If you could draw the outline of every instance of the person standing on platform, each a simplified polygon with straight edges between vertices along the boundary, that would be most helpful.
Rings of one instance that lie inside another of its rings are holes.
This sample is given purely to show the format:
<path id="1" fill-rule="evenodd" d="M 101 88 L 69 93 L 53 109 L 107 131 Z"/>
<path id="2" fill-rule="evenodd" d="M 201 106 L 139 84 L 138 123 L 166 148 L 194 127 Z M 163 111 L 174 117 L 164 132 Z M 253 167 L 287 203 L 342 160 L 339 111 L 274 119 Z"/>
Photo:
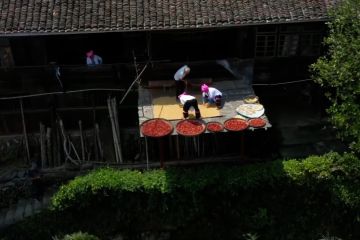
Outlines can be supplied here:
<path id="1" fill-rule="evenodd" d="M 174 76 L 176 91 L 176 98 L 177 102 L 179 100 L 178 97 L 179 95 L 186 91 L 187 87 L 187 80 L 184 78 L 190 73 L 190 69 L 186 64 L 179 69 L 177 71 Z"/>
<path id="2" fill-rule="evenodd" d="M 206 84 L 202 84 L 201 87 L 203 102 L 208 108 L 210 104 L 215 104 L 218 109 L 222 108 L 221 107 L 222 101 L 221 103 L 222 97 L 222 93 L 217 89 L 212 87 L 208 87 Z"/>
<path id="3" fill-rule="evenodd" d="M 102 64 L 103 62 L 102 58 L 96 54 L 95 55 L 93 50 L 90 50 L 90 51 L 86 53 L 87 59 L 86 57 L 86 62 L 88 66 L 92 66 Z"/>
<path id="4" fill-rule="evenodd" d="M 197 101 L 195 97 L 186 93 L 187 92 L 183 92 L 182 94 L 178 96 L 178 97 L 180 101 L 183 106 L 183 115 L 184 119 L 188 118 L 189 116 L 188 112 L 191 106 L 192 107 L 195 109 L 195 115 L 196 119 L 199 119 L 201 116 Z"/>

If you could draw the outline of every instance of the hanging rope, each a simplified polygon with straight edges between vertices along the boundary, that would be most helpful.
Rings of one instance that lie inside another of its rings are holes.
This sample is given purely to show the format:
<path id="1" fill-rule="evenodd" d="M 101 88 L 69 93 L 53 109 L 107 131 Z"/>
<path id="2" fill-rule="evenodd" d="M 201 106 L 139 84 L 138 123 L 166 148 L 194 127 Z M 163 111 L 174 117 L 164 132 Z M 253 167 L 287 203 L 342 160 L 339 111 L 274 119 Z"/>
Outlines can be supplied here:
<path id="1" fill-rule="evenodd" d="M 84 92 L 97 91 L 118 91 L 122 92 L 126 91 L 126 89 L 108 88 L 95 88 L 93 89 L 86 89 L 74 90 L 63 92 L 58 91 L 56 92 L 51 92 L 35 94 L 24 95 L 18 96 L 4 97 L 0 97 L 0 100 L 8 100 L 25 98 L 38 97 L 42 96 L 55 95 L 69 94 L 76 93 Z"/>
<path id="2" fill-rule="evenodd" d="M 301 80 L 291 81 L 286 82 L 274 83 L 269 83 L 265 84 L 267 83 L 261 84 L 251 84 L 254 86 L 274 86 L 281 85 L 294 84 L 303 82 L 314 81 L 311 79 L 305 79 Z"/>

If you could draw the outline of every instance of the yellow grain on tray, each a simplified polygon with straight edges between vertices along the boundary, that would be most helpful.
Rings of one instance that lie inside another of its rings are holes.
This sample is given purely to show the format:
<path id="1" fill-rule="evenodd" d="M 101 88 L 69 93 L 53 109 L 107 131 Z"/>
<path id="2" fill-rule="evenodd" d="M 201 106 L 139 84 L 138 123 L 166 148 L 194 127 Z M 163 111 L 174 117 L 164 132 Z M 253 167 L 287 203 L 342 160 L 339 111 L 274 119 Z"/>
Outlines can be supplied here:
<path id="1" fill-rule="evenodd" d="M 182 105 L 176 102 L 174 97 L 164 96 L 163 97 L 159 97 L 153 98 L 152 105 L 153 103 L 153 112 L 154 118 L 163 118 L 169 120 L 177 120 L 182 119 L 183 115 Z M 219 110 L 214 106 L 208 108 L 200 104 L 199 103 L 199 107 L 201 114 L 202 118 L 207 118 L 220 116 L 221 115 Z M 191 118 L 196 115 L 195 114 L 194 110 L 191 108 L 189 111 L 190 118 Z"/>

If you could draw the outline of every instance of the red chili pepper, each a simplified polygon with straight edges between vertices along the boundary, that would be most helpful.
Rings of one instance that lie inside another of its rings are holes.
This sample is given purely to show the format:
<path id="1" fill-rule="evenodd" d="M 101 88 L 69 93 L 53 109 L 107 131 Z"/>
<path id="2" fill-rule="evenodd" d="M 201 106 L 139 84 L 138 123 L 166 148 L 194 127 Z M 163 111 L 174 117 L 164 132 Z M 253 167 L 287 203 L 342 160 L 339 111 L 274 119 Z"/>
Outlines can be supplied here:
<path id="1" fill-rule="evenodd" d="M 266 121 L 264 119 L 260 118 L 255 118 L 248 121 L 249 122 L 249 126 L 256 128 L 260 128 L 265 126 L 266 125 Z"/>
<path id="2" fill-rule="evenodd" d="M 239 131 L 244 130 L 248 127 L 248 123 L 245 120 L 233 118 L 234 119 L 229 119 L 225 121 L 224 125 L 227 130 L 232 131 Z"/>
<path id="3" fill-rule="evenodd" d="M 213 132 L 218 132 L 223 131 L 223 127 L 224 128 L 222 124 L 218 122 L 211 122 L 207 123 L 207 130 Z"/>
<path id="4" fill-rule="evenodd" d="M 176 131 L 180 134 L 186 136 L 195 136 L 201 134 L 205 129 L 205 125 L 202 123 L 198 121 L 194 120 L 182 120 L 184 121 L 180 121 L 176 126 Z"/>
<path id="5" fill-rule="evenodd" d="M 152 119 L 143 123 L 141 127 L 141 131 L 143 134 L 144 135 L 150 137 L 160 137 L 165 136 L 171 133 L 173 129 L 171 124 L 165 120 L 161 119 Z"/>

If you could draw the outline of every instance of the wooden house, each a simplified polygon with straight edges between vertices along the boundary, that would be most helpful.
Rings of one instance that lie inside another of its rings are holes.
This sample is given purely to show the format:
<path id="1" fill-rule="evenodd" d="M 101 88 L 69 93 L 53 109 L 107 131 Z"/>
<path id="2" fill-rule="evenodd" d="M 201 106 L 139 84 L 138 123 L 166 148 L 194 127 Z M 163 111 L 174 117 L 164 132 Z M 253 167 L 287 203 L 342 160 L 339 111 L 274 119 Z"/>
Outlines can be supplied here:
<path id="1" fill-rule="evenodd" d="M 139 133 L 138 89 L 154 80 L 172 80 L 174 71 L 185 63 L 193 67 L 191 78 L 212 78 L 215 82 L 237 78 L 229 70 L 218 64 L 218 60 L 233 59 L 237 62 L 251 62 L 251 83 L 266 83 L 287 81 L 291 75 L 291 79 L 308 79 L 308 67 L 322 52 L 322 39 L 326 32 L 325 23 L 328 10 L 336 4 L 336 0 L 256 0 L 252 1 L 240 0 L 113 0 L 9 0 L 0 2 L 0 133 L 3 138 L 21 136 L 22 140 L 13 143 L 23 150 L 22 154 L 28 162 L 35 158 L 41 158 L 43 167 L 59 166 L 65 161 L 77 163 L 88 161 L 99 162 L 113 162 L 124 163 L 144 161 L 145 157 L 143 152 L 144 142 Z M 90 49 L 103 58 L 103 64 L 90 67 L 86 65 L 86 53 Z M 121 158 L 115 156 L 113 145 L 116 137 L 122 147 Z M 110 121 L 109 111 L 118 116 L 115 123 Z M 180 158 L 167 153 L 169 159 Z M 158 153 L 154 153 L 154 158 L 158 157 Z"/>

